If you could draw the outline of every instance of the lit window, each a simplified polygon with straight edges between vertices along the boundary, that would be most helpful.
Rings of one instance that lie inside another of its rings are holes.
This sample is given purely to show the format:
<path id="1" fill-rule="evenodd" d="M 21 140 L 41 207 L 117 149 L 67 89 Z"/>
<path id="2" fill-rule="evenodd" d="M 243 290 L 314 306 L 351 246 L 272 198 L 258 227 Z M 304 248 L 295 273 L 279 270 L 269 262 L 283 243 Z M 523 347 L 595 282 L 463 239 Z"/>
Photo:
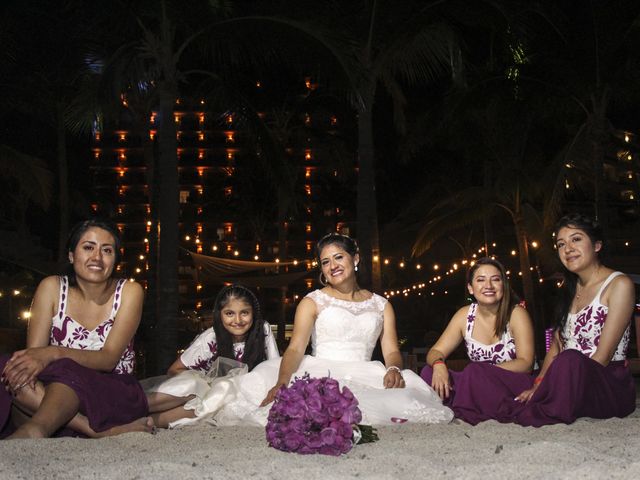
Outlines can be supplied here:
<path id="1" fill-rule="evenodd" d="M 225 196 L 229 197 L 231 196 L 233 192 L 233 188 L 231 186 L 227 186 L 226 188 L 225 186 L 224 192 Z"/>
<path id="2" fill-rule="evenodd" d="M 182 205 L 183 204 L 187 203 L 189 196 L 190 192 L 187 190 L 181 190 L 180 193 L 179 201 Z"/>
<path id="3" fill-rule="evenodd" d="M 205 136 L 204 132 L 199 132 L 198 135 L 198 139 L 199 141 L 203 141 L 205 140 Z"/>
<path id="4" fill-rule="evenodd" d="M 229 131 L 225 133 L 226 137 L 226 142 L 229 143 L 234 143 L 235 139 L 234 138 L 234 132 L 230 131 Z"/>

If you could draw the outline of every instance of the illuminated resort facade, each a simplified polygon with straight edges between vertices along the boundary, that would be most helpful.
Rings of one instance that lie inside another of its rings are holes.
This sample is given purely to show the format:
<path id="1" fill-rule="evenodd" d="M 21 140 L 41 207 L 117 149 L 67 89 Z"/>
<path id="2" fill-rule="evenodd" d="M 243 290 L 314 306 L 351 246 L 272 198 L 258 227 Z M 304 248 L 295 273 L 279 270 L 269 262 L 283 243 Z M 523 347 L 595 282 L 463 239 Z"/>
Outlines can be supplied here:
<path id="1" fill-rule="evenodd" d="M 233 281 L 243 281 L 260 292 L 262 288 L 287 288 L 284 294 L 270 294 L 266 296 L 290 304 L 315 286 L 317 274 L 314 262 L 314 245 L 319 237 L 330 231 L 339 231 L 348 234 L 354 223 L 356 171 L 352 155 L 344 169 L 328 154 L 323 136 L 335 136 L 341 127 L 342 120 L 331 114 L 304 112 L 293 116 L 288 127 L 292 133 L 288 144 L 280 145 L 282 156 L 277 159 L 271 158 L 263 140 L 264 135 L 256 134 L 245 114 L 232 111 L 218 112 L 209 110 L 204 100 L 177 99 L 173 114 L 176 127 L 180 210 L 180 301 L 183 312 L 209 308 L 220 285 Z M 135 125 L 123 98 L 123 111 L 117 123 L 96 126 L 93 135 L 91 170 L 94 195 L 91 206 L 94 213 L 115 220 L 122 235 L 123 247 L 120 274 L 147 285 L 152 271 L 153 245 L 153 169 L 157 113 L 152 111 L 143 129 Z M 257 112 L 257 121 L 270 128 L 270 112 Z"/>

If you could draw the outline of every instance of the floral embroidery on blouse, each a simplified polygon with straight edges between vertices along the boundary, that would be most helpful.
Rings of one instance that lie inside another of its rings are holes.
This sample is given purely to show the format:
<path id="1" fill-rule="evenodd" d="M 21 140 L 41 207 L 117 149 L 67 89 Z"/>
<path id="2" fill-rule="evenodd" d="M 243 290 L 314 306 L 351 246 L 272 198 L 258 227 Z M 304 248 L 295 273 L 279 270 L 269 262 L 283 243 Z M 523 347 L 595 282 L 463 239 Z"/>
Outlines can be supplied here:
<path id="1" fill-rule="evenodd" d="M 189 369 L 205 372 L 208 371 L 214 361 L 218 356 L 218 351 L 216 337 L 213 327 L 210 327 L 195 338 L 189 347 L 184 351 L 180 357 L 181 362 Z M 265 321 L 265 350 L 268 359 L 278 355 L 271 352 L 270 344 L 275 342 L 269 325 Z M 242 361 L 245 346 L 244 342 L 233 343 L 234 358 L 238 361 Z"/>
<path id="2" fill-rule="evenodd" d="M 476 362 L 489 362 L 493 364 L 499 364 L 516 358 L 516 353 L 515 342 L 508 328 L 499 341 L 490 345 L 483 344 L 472 338 L 472 335 L 477 307 L 477 303 L 472 303 L 469 308 L 467 318 L 466 333 L 464 338 L 468 356 L 471 361 Z"/>
<path id="3" fill-rule="evenodd" d="M 601 294 L 610 282 L 617 276 L 622 274 L 619 272 L 613 272 L 605 281 L 591 303 L 578 312 L 574 314 L 569 313 L 566 323 L 562 332 L 561 339 L 563 343 L 563 349 L 572 349 L 577 350 L 590 357 L 595 353 L 599 344 L 601 333 L 607 318 L 608 311 L 608 307 L 600 303 Z M 626 359 L 630 337 L 630 323 L 626 329 L 620 341 L 611 360 L 617 361 Z"/>
<path id="4" fill-rule="evenodd" d="M 114 323 L 121 301 L 122 292 L 126 279 L 120 279 L 116 285 L 113 304 L 109 317 L 93 330 L 87 329 L 66 314 L 69 286 L 67 277 L 63 275 L 60 279 L 60 291 L 58 312 L 52 319 L 52 326 L 50 334 L 50 344 L 70 348 L 95 351 L 102 349 Z M 135 353 L 132 341 L 125 349 L 115 368 L 112 372 L 120 374 L 127 373 L 133 373 L 135 365 Z"/>

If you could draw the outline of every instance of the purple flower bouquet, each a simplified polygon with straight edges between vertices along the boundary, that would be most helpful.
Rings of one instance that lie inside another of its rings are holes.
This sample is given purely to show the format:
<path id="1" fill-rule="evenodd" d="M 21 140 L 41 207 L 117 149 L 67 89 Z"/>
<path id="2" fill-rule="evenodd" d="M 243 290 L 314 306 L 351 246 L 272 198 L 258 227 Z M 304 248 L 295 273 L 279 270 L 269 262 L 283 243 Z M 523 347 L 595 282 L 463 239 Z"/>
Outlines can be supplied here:
<path id="1" fill-rule="evenodd" d="M 307 374 L 300 378 L 296 378 L 292 384 L 287 387 L 281 387 L 269 412 L 266 430 L 266 437 L 269 445 L 282 451 L 309 454 L 317 453 L 337 456 L 350 451 L 354 444 L 378 440 L 377 435 L 372 427 L 356 425 L 363 419 L 357 400 L 347 386 L 341 389 L 337 380 L 326 377 L 313 379 Z"/>

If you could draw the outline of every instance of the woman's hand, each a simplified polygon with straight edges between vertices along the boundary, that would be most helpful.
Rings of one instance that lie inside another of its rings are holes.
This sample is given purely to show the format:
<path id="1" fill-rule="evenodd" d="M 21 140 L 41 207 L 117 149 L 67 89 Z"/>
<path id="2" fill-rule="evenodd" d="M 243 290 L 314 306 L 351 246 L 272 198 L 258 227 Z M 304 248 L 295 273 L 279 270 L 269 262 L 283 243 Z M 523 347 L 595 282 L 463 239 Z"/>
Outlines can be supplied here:
<path id="1" fill-rule="evenodd" d="M 447 366 L 443 363 L 438 363 L 432 367 L 433 372 L 432 377 L 432 382 L 431 386 L 438 394 L 441 399 L 444 400 L 448 398 L 452 389 L 450 383 L 448 370 Z"/>
<path id="2" fill-rule="evenodd" d="M 531 398 L 535 392 L 538 386 L 538 384 L 533 384 L 535 385 L 531 388 L 526 390 L 519 394 L 515 399 L 516 401 L 524 403 L 528 402 Z"/>
<path id="3" fill-rule="evenodd" d="M 38 374 L 44 370 L 54 358 L 51 347 L 37 347 L 15 352 L 8 361 L 2 374 L 2 380 L 6 385 L 8 390 L 15 394 L 22 388 L 28 385 L 34 388 Z"/>
<path id="4" fill-rule="evenodd" d="M 260 405 L 262 407 L 267 405 L 273 402 L 279 389 L 284 385 L 286 384 L 283 383 L 277 383 L 275 386 L 270 389 L 266 396 L 263 400 Z"/>
<path id="5" fill-rule="evenodd" d="M 405 388 L 405 382 L 402 376 L 401 371 L 397 368 L 389 368 L 386 373 L 383 379 L 383 384 L 385 388 Z"/>

